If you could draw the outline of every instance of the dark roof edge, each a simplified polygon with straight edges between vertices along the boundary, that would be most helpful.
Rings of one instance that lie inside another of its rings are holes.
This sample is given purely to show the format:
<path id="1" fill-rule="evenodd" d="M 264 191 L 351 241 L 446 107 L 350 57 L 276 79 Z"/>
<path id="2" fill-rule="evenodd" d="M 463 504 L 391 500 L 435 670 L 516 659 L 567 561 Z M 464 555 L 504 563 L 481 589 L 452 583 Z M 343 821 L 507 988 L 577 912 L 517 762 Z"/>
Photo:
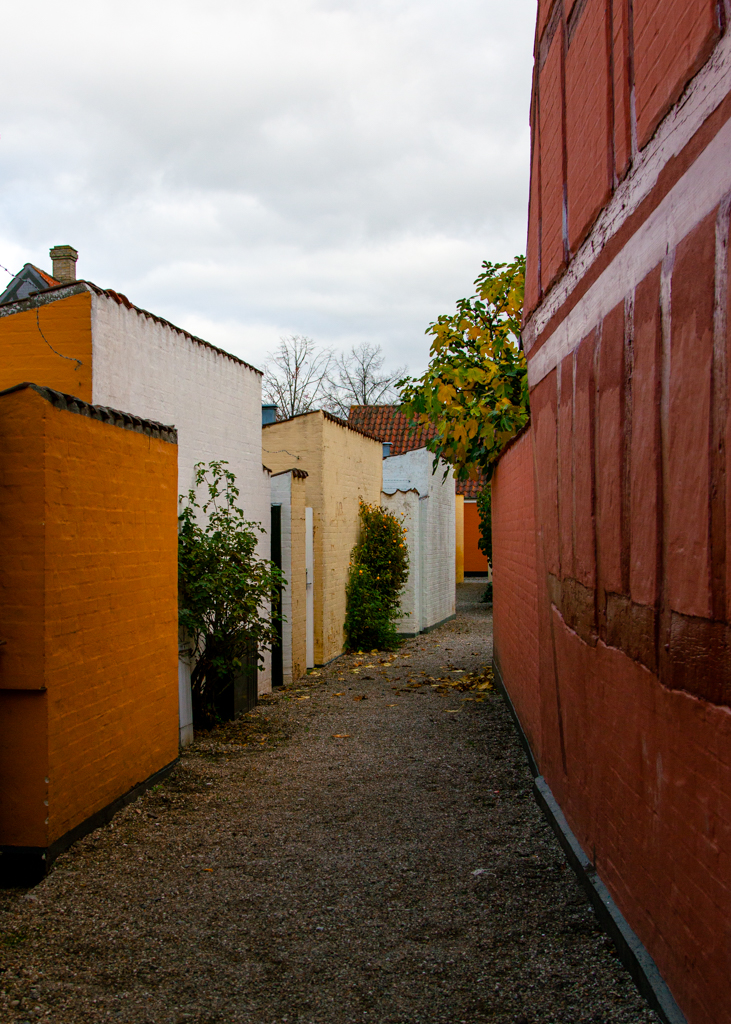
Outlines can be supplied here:
<path id="1" fill-rule="evenodd" d="M 345 420 L 325 410 L 317 409 L 319 410 L 310 410 L 287 418 L 263 425 L 262 429 L 266 429 L 283 423 L 287 423 L 308 416 L 320 414 L 327 420 L 372 440 L 380 442 L 380 438 L 358 427 L 353 426 Z"/>
<path id="2" fill-rule="evenodd" d="M 123 305 L 141 315 L 184 336 L 189 340 L 231 360 L 262 376 L 263 372 L 245 361 L 205 340 L 193 335 L 161 317 L 131 303 L 126 296 L 111 289 L 103 289 L 88 280 L 78 280 L 72 283 L 58 285 L 39 292 L 32 292 L 28 297 L 0 305 L 0 316 L 5 316 L 16 312 L 39 307 L 47 301 L 66 297 L 86 291 L 111 299 L 119 305 Z"/>
<path id="3" fill-rule="evenodd" d="M 32 390 L 56 408 L 103 422 L 116 427 L 147 435 L 174 444 L 179 442 L 176 428 L 104 406 L 93 405 L 73 396 L 29 382 L 25 382 L 0 391 L 0 398 L 12 393 L 28 389 Z"/>
<path id="4" fill-rule="evenodd" d="M 308 478 L 308 472 L 294 468 L 286 470 L 280 471 L 276 473 L 272 473 L 272 477 L 276 477 L 287 474 L 291 473 L 294 478 L 299 479 L 304 479 Z"/>

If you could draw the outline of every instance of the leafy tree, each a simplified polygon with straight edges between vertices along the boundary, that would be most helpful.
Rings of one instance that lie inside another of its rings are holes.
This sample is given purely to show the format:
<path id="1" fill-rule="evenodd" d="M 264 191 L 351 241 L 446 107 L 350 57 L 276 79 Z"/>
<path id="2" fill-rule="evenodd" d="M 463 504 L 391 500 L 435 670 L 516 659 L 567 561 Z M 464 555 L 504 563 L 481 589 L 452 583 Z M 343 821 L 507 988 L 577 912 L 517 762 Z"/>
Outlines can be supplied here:
<path id="1" fill-rule="evenodd" d="M 198 721 L 215 718 L 217 703 L 254 645 L 261 660 L 261 650 L 276 641 L 276 629 L 271 615 L 266 609 L 274 606 L 278 587 L 286 583 L 279 569 L 256 554 L 257 532 L 264 532 L 260 525 L 247 521 L 237 502 L 239 494 L 234 475 L 223 461 L 213 461 L 208 465 L 199 462 L 195 467 L 195 488 L 179 499 L 183 506 L 179 516 L 179 625 L 195 656 L 191 677 L 194 706 Z M 196 500 L 196 489 L 206 487 L 207 495 L 202 505 Z"/>
<path id="2" fill-rule="evenodd" d="M 380 346 L 365 342 L 351 348 L 350 352 L 342 354 L 333 360 L 328 378 L 328 391 L 325 405 L 328 410 L 347 419 L 351 405 L 367 405 L 390 404 L 398 400 L 398 393 L 395 389 L 396 382 L 404 375 L 406 367 L 401 367 L 392 372 L 383 370 L 385 359 Z"/>
<path id="3" fill-rule="evenodd" d="M 479 494 L 476 501 L 479 519 L 480 531 L 478 546 L 487 559 L 491 569 L 492 567 L 492 522 L 491 499 L 491 490 L 488 484 Z"/>
<path id="4" fill-rule="evenodd" d="M 280 339 L 279 347 L 267 360 L 264 366 L 263 394 L 266 401 L 278 405 L 281 417 L 287 418 L 320 408 L 328 397 L 329 375 L 333 359 L 332 353 L 328 350 L 318 348 L 312 339 L 301 335 L 292 335 Z"/>
<path id="5" fill-rule="evenodd" d="M 477 478 L 481 470 L 490 481 L 494 464 L 506 444 L 529 421 L 529 403 L 526 359 L 519 343 L 524 288 L 525 258 L 518 255 L 510 265 L 484 262 L 482 272 L 475 281 L 476 294 L 457 303 L 456 313 L 441 315 L 425 332 L 433 337 L 428 369 L 419 379 L 407 378 L 399 382 L 403 412 L 417 423 L 436 426 L 436 434 L 426 445 L 435 455 L 435 469 L 440 457 L 452 465 L 457 479 Z"/>
<path id="6" fill-rule="evenodd" d="M 395 516 L 380 506 L 360 501 L 361 539 L 352 552 L 347 589 L 347 605 L 345 627 L 346 648 L 352 650 L 391 649 L 399 644 L 395 625 L 400 617 L 400 597 L 409 575 L 409 561 L 406 543 L 406 530 Z"/>

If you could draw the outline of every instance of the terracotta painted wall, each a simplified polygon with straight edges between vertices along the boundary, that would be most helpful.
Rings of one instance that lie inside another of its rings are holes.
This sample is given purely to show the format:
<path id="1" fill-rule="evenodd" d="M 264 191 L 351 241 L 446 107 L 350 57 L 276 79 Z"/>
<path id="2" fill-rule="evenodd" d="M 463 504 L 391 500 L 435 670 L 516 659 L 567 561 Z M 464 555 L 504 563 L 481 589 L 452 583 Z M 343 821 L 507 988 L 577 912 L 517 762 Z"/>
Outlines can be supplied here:
<path id="1" fill-rule="evenodd" d="M 524 342 L 531 394 L 536 565 L 518 543 L 515 522 L 531 523 L 525 500 L 532 480 L 517 443 L 501 459 L 493 483 L 496 656 L 544 775 L 585 852 L 654 960 L 690 1024 L 731 1023 L 731 474 L 726 457 L 731 444 L 729 236 L 731 232 L 731 36 L 725 25 L 728 5 L 692 0 L 540 4 L 533 99 L 533 149 Z M 517 658 L 518 640 L 537 631 L 537 653 Z M 562 237 L 556 236 L 556 210 L 563 196 Z"/>
<path id="2" fill-rule="evenodd" d="M 138 420 L 132 430 L 57 407 L 31 387 L 0 396 L 0 535 L 4 554 L 0 571 L 0 635 L 7 640 L 0 662 L 0 845 L 46 846 L 176 758 L 178 749 L 177 636 L 177 445 L 144 432 Z"/>
<path id="3" fill-rule="evenodd" d="M 92 399 L 92 357 L 91 294 L 84 292 L 21 312 L 16 312 L 17 303 L 0 308 L 0 391 L 26 381 L 31 381 L 80 398 L 89 403 Z M 29 305 L 31 300 L 27 300 L 23 305 Z"/>
<path id="4" fill-rule="evenodd" d="M 487 558 L 479 548 L 480 530 L 479 514 L 476 501 L 464 500 L 464 572 L 469 575 L 471 573 L 486 573 L 490 570 Z"/>
<path id="5" fill-rule="evenodd" d="M 535 756 L 539 759 L 541 750 L 541 697 L 539 671 L 538 588 L 534 507 L 533 452 L 532 433 L 528 431 L 520 437 L 500 459 L 492 481 L 493 581 L 493 612 L 495 657 L 503 677 L 509 684 L 511 697 Z"/>

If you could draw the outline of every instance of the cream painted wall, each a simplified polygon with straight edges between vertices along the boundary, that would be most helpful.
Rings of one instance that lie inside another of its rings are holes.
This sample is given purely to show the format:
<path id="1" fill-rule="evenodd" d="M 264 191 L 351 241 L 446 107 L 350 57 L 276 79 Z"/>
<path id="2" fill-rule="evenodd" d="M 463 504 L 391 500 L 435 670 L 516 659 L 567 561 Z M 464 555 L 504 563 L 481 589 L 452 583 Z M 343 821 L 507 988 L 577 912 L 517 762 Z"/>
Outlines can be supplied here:
<path id="1" fill-rule="evenodd" d="M 306 504 L 313 509 L 314 533 L 314 608 L 315 664 L 324 664 L 342 652 L 345 611 L 345 591 L 350 553 L 359 536 L 359 497 L 370 503 L 381 501 L 382 444 L 334 421 L 321 412 L 314 412 L 265 427 L 262 432 L 262 459 L 275 472 L 296 468 L 309 473 L 305 482 Z"/>

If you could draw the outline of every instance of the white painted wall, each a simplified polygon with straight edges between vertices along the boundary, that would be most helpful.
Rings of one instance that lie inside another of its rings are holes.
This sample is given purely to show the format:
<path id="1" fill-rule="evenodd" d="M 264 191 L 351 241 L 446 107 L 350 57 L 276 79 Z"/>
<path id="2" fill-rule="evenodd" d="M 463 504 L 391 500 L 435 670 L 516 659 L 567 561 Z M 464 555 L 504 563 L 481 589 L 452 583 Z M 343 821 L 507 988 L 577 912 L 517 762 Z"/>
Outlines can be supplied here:
<path id="1" fill-rule="evenodd" d="M 399 632 L 418 633 L 454 616 L 456 608 L 456 590 L 455 485 L 451 467 L 440 461 L 436 474 L 432 473 L 433 456 L 425 447 L 399 455 L 386 458 L 383 462 L 383 505 L 395 514 L 404 515 L 404 522 L 408 529 L 407 540 L 410 562 L 410 577 L 402 599 L 403 618 L 399 626 Z"/>
<path id="2" fill-rule="evenodd" d="M 261 445 L 261 373 L 239 360 L 135 309 L 116 302 L 112 297 L 92 291 L 92 401 L 178 428 L 178 493 L 186 495 L 194 480 L 194 466 L 198 461 L 226 460 L 234 473 L 240 492 L 240 503 L 248 520 L 262 524 L 268 532 L 261 535 L 258 549 L 260 556 L 269 558 L 270 495 L 268 474 L 262 472 Z M 267 654 L 264 672 L 259 675 L 259 692 L 271 691 L 271 663 Z M 181 724 L 186 711 L 181 702 Z"/>

